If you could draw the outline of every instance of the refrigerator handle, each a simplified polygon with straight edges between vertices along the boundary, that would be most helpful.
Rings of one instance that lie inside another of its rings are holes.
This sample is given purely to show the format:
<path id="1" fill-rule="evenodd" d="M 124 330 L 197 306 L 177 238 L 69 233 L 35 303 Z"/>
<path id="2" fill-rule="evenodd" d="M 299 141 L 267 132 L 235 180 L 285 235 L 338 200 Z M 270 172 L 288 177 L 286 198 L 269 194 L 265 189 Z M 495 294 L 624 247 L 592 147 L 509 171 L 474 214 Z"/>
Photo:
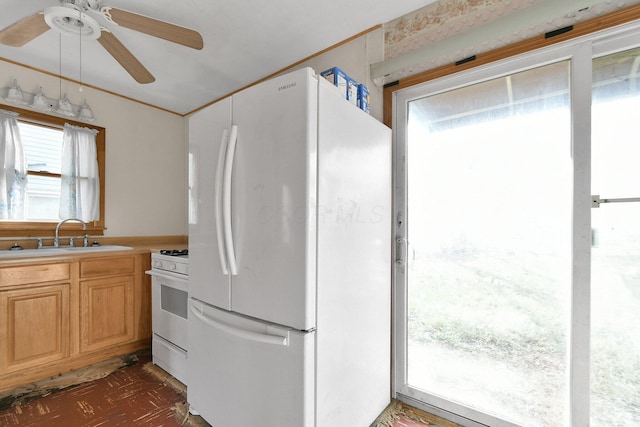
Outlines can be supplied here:
<path id="1" fill-rule="evenodd" d="M 215 218 L 216 233 L 216 237 L 219 257 L 223 274 L 227 276 L 228 272 L 226 257 L 226 253 L 224 241 L 222 201 L 223 195 L 223 176 L 225 160 L 225 155 L 227 150 L 228 140 L 228 129 L 224 129 L 219 149 L 216 173 L 215 182 L 215 210 L 214 214 Z"/>
<path id="2" fill-rule="evenodd" d="M 237 139 L 237 125 L 232 125 L 225 157 L 224 174 L 223 186 L 224 184 L 223 199 L 224 236 L 226 249 L 226 253 L 229 266 L 230 275 L 237 275 L 237 267 L 233 237 L 231 218 L 231 186 L 234 156 Z"/>
<path id="3" fill-rule="evenodd" d="M 228 325 L 211 318 L 196 308 L 195 306 L 191 305 L 190 310 L 193 315 L 205 324 L 221 331 L 229 335 L 235 336 L 239 338 L 261 343 L 273 345 L 278 345 L 288 347 L 289 341 L 289 331 L 285 332 L 286 336 L 280 336 L 267 334 L 263 334 L 245 330 Z"/>

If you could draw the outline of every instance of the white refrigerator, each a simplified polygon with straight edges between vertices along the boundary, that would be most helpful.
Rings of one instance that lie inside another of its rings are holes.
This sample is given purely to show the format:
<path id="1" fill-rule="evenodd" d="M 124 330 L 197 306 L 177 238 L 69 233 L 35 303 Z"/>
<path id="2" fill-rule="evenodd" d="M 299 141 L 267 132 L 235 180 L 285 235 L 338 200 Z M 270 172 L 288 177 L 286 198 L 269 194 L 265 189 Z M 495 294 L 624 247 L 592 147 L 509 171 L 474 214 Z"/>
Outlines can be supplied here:
<path id="1" fill-rule="evenodd" d="M 189 120 L 189 190 L 190 200 L 189 249 L 188 388 L 189 407 L 216 427 L 300 427 L 369 426 L 390 402 L 391 254 L 391 130 L 341 97 L 337 89 L 307 67 L 250 87 L 195 113 Z"/>

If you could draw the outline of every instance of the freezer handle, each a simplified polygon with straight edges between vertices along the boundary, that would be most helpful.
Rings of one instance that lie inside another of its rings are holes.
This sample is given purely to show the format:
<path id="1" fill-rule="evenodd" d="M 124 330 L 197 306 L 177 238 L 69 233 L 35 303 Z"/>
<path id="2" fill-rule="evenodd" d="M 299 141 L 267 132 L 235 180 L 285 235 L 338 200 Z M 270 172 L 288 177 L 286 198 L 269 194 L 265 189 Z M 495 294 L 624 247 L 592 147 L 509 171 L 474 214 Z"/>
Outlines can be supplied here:
<path id="1" fill-rule="evenodd" d="M 278 345 L 287 347 L 289 342 L 289 331 L 285 332 L 286 336 L 282 336 L 263 334 L 245 330 L 221 323 L 216 320 L 211 318 L 196 308 L 195 306 L 191 305 L 190 308 L 191 313 L 197 317 L 200 321 L 229 335 L 232 335 L 243 339 L 273 345 Z"/>
<path id="2" fill-rule="evenodd" d="M 214 212 L 216 231 L 216 237 L 220 262 L 223 274 L 227 275 L 228 271 L 225 253 L 226 249 L 225 249 L 223 233 L 223 211 L 222 207 L 223 191 L 223 177 L 225 158 L 228 142 L 228 130 L 224 129 L 219 149 L 214 189 L 215 193 L 215 208 Z"/>
<path id="3" fill-rule="evenodd" d="M 234 156 L 238 133 L 236 125 L 232 125 L 226 152 L 224 168 L 224 175 L 223 208 L 224 230 L 224 237 L 226 248 L 226 252 L 229 269 L 231 275 L 237 275 L 237 268 L 231 219 L 231 185 Z"/>

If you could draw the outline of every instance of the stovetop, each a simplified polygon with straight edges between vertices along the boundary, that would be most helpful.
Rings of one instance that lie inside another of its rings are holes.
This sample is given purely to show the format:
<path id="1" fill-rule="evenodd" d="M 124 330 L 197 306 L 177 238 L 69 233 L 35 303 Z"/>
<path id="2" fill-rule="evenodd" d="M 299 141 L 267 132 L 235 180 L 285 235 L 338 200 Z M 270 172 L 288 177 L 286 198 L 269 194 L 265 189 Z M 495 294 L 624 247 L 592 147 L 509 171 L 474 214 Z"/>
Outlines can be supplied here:
<path id="1" fill-rule="evenodd" d="M 160 250 L 160 254 L 164 255 L 173 256 L 188 256 L 188 249 L 162 249 L 164 250 Z"/>
<path id="2" fill-rule="evenodd" d="M 167 271 L 179 274 L 188 275 L 188 249 L 164 249 L 157 252 L 152 252 L 151 257 L 151 262 L 152 270 L 158 270 Z"/>

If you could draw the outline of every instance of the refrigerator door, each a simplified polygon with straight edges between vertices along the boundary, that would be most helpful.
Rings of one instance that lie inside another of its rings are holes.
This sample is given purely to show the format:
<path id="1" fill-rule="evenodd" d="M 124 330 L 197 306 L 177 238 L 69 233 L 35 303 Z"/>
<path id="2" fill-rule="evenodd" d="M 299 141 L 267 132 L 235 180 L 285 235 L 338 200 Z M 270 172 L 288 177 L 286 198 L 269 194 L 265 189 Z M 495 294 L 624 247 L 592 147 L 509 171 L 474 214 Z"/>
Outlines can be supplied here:
<path id="1" fill-rule="evenodd" d="M 306 68 L 256 85 L 233 96 L 233 124 L 238 126 L 232 189 L 232 218 L 240 222 L 234 230 L 234 241 L 238 264 L 238 274 L 232 278 L 231 307 L 233 311 L 301 330 L 309 330 L 315 327 L 315 267 L 316 229 L 315 225 L 317 141 L 317 81 L 311 69 Z"/>
<path id="2" fill-rule="evenodd" d="M 231 132 L 231 99 L 227 98 L 204 109 L 189 118 L 189 175 L 190 180 L 189 195 L 189 258 L 190 262 L 189 281 L 189 295 L 219 307 L 230 309 L 230 287 L 229 264 L 224 239 L 224 223 L 222 215 L 222 190 L 224 186 L 223 178 L 226 150 Z"/>
<path id="3" fill-rule="evenodd" d="M 261 322 L 208 306 L 196 300 L 190 300 L 189 333 L 188 338 L 190 342 L 188 372 L 188 401 L 191 407 L 212 425 L 242 427 L 268 426 L 287 427 L 310 427 L 314 425 L 314 370 L 313 366 L 314 344 L 314 333 L 306 333 Z"/>
<path id="4" fill-rule="evenodd" d="M 368 426 L 390 402 L 391 332 L 391 251 L 392 149 L 390 129 L 347 102 L 335 92 L 331 85 L 320 80 L 318 205 L 323 209 L 318 214 L 318 273 L 316 353 L 317 426 Z"/>

